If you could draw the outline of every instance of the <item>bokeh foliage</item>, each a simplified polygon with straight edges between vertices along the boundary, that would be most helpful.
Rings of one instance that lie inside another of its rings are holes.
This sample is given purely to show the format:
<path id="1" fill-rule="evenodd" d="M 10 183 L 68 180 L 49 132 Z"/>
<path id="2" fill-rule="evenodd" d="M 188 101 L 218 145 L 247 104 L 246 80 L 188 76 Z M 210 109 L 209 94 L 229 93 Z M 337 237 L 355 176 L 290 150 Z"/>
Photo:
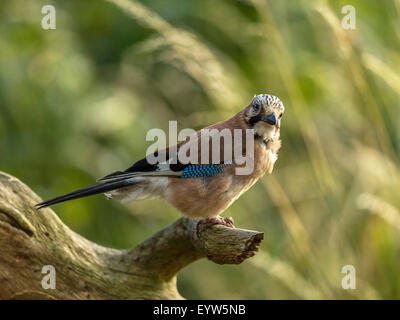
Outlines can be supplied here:
<path id="1" fill-rule="evenodd" d="M 400 298 L 400 212 L 400 177 L 399 164 L 400 142 L 400 1 L 359 0 L 355 1 L 173 0 L 167 1 L 89 0 L 83 1 L 1 0 L 0 8 L 0 169 L 18 177 L 45 199 L 91 184 L 97 178 L 115 170 L 126 168 L 142 157 L 151 143 L 145 140 L 146 132 L 153 127 L 168 129 L 168 120 L 177 120 L 179 129 L 188 127 L 197 129 L 229 117 L 241 109 L 257 92 L 278 95 L 287 107 L 282 123 L 283 147 L 273 174 L 267 175 L 225 212 L 225 216 L 233 216 L 237 226 L 265 231 L 265 240 L 258 255 L 239 266 L 218 266 L 203 259 L 180 272 L 178 287 L 186 298 L 281 299 L 309 299 Z M 179 217 L 179 213 L 160 200 L 133 203 L 126 206 L 97 196 L 53 207 L 65 223 L 78 233 L 100 244 L 118 248 L 132 247 Z M 41 7 L 52 3 L 57 9 L 57 29 L 46 31 L 41 28 Z M 357 290 L 341 289 L 342 266 L 352 264 L 357 269 Z M 356 8 L 356 30 L 344 30 L 341 26 L 341 7 L 349 4 Z"/>

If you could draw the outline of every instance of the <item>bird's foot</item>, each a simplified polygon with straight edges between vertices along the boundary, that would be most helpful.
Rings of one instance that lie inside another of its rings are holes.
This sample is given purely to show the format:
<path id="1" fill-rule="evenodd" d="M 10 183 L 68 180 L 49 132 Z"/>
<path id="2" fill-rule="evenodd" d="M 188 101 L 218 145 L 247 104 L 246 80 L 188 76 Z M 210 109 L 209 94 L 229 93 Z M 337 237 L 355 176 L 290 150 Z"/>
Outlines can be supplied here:
<path id="1" fill-rule="evenodd" d="M 234 223 L 234 221 L 232 217 L 228 217 L 224 218 L 218 217 L 224 221 L 224 223 L 223 224 L 228 227 L 235 228 Z"/>
<path id="2" fill-rule="evenodd" d="M 222 218 L 224 217 L 216 216 L 218 217 L 207 218 L 200 220 L 197 226 L 198 231 L 201 231 L 210 227 L 214 225 L 223 225 L 231 228 L 235 228 L 234 223 L 234 221 L 232 217 Z"/>

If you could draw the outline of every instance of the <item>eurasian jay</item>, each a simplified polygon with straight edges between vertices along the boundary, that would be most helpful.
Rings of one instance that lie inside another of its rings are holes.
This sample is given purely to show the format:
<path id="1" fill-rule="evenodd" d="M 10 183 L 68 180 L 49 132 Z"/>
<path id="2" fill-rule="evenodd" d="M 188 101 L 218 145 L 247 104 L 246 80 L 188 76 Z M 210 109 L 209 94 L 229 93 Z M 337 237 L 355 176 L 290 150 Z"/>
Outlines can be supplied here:
<path id="1" fill-rule="evenodd" d="M 225 210 L 267 172 L 271 173 L 277 158 L 277 153 L 281 146 L 280 135 L 280 122 L 285 108 L 279 98 L 268 94 L 255 95 L 248 106 L 226 121 L 219 122 L 197 132 L 176 146 L 157 151 L 152 155 L 155 160 L 149 161 L 149 157 L 140 160 L 124 171 L 117 171 L 99 179 L 100 183 L 43 202 L 36 205 L 39 209 L 69 200 L 76 199 L 100 193 L 104 193 L 108 199 L 116 199 L 125 202 L 161 197 L 187 217 L 197 217 L 218 223 L 232 224 L 218 216 Z M 252 164 L 251 170 L 246 173 L 238 174 L 238 169 L 243 168 L 243 163 L 239 164 L 237 160 L 237 154 L 251 160 Z M 181 161 L 179 154 L 188 155 L 188 152 L 197 152 L 199 157 L 198 161 Z M 217 150 L 213 150 L 212 139 L 216 136 L 219 141 L 224 140 L 224 145 Z M 201 143 L 203 135 L 207 130 L 210 141 L 205 144 Z M 227 142 L 232 143 L 233 147 L 225 153 Z M 250 133 L 251 144 L 243 143 Z M 233 134 L 217 136 L 223 131 Z M 204 158 L 207 154 L 212 156 L 204 163 Z M 239 146 L 241 152 L 235 153 Z M 216 153 L 218 162 L 214 162 Z M 237 132 L 241 133 L 238 140 Z M 185 149 L 183 153 L 179 152 Z"/>

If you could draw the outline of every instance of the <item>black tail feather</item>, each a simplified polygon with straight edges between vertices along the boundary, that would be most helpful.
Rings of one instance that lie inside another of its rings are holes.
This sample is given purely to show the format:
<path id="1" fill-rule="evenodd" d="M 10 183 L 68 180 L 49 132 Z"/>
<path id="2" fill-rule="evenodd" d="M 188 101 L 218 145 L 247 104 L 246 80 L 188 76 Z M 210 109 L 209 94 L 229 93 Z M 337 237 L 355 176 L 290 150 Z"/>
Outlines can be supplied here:
<path id="1" fill-rule="evenodd" d="M 75 191 L 55 198 L 36 204 L 36 207 L 39 209 L 63 202 L 88 196 L 106 192 L 128 186 L 133 185 L 139 183 L 131 179 L 121 179 L 121 180 L 105 182 L 94 185 L 81 189 Z"/>

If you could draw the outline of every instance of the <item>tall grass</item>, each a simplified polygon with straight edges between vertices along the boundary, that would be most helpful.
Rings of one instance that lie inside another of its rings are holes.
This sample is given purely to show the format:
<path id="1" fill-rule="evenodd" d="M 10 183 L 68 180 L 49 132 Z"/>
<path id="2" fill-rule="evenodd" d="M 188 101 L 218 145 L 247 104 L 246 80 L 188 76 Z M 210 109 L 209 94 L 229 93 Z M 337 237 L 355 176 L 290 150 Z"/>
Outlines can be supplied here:
<path id="1" fill-rule="evenodd" d="M 361 299 L 400 298 L 399 224 L 400 188 L 399 154 L 400 146 L 400 30 L 398 26 L 400 6 L 398 1 L 352 1 L 357 17 L 356 30 L 343 30 L 341 9 L 348 1 L 276 1 L 258 0 L 224 1 L 204 0 L 185 2 L 179 0 L 166 2 L 160 1 L 108 0 L 94 7 L 86 2 L 56 3 L 60 21 L 57 36 L 42 33 L 32 20 L 23 20 L 31 28 L 6 20 L 19 13 L 11 0 L 5 6 L 14 13 L 2 16 L 5 23 L 0 31 L 0 45 L 8 55 L 0 63 L 10 76 L 0 76 L 0 96 L 4 113 L 0 121 L 0 133 L 7 132 L 8 136 L 0 145 L 4 168 L 30 184 L 49 185 L 41 194 L 51 196 L 77 187 L 137 159 L 146 149 L 145 132 L 156 126 L 166 126 L 166 120 L 179 120 L 179 127 L 199 128 L 224 119 L 238 111 L 257 93 L 267 92 L 279 96 L 287 108 L 282 123 L 283 146 L 273 173 L 266 176 L 228 209 L 225 215 L 234 216 L 237 226 L 265 231 L 265 239 L 258 255 L 239 266 L 219 266 L 203 261 L 191 265 L 181 273 L 177 283 L 183 296 L 190 298 L 321 299 Z M 179 215 L 158 201 L 133 204 L 127 208 L 134 218 L 127 218 L 123 207 L 107 204 L 104 208 L 100 199 L 77 202 L 57 208 L 66 222 L 91 239 L 115 246 L 131 246 Z M 341 287 L 342 267 L 349 264 L 356 267 L 357 290 L 345 290 Z M 58 72 L 72 68 L 78 60 L 82 77 Z M 31 100 L 37 104 L 38 117 L 24 121 L 32 105 Z M 39 58 L 43 52 L 57 60 L 47 65 Z M 42 40 L 29 42 L 27 34 Z M 88 212 L 80 217 L 73 215 L 75 211 Z M 29 81 L 23 77 L 25 62 Z M 44 159 L 51 157 L 53 161 L 49 166 Z M 31 4 L 33 13 L 40 4 Z M 33 168 L 30 174 L 20 168 Z M 117 218 L 110 217 L 111 208 Z M 24 94 L 16 95 L 18 87 Z M 49 150 L 57 150 L 56 157 Z M 83 16 L 73 17 L 79 11 Z"/>
<path id="2" fill-rule="evenodd" d="M 374 229 L 364 227 L 374 222 L 372 217 L 359 210 L 378 205 L 370 199 L 360 195 L 363 191 L 378 192 L 384 187 L 389 196 L 395 196 L 399 180 L 392 178 L 398 175 L 398 155 L 395 150 L 392 136 L 388 129 L 387 122 L 399 123 L 398 119 L 388 118 L 386 112 L 393 108 L 386 105 L 390 101 L 376 98 L 385 95 L 388 88 L 378 87 L 377 81 L 384 81 L 398 98 L 400 81 L 398 72 L 363 46 L 362 40 L 366 41 L 374 36 L 364 32 L 367 23 L 362 16 L 362 8 L 355 6 L 358 10 L 358 28 L 354 31 L 346 31 L 341 27 L 340 12 L 326 1 L 307 2 L 303 1 L 291 8 L 288 4 L 278 4 L 261 0 L 244 2 L 257 15 L 249 34 L 244 29 L 242 37 L 257 37 L 257 53 L 245 51 L 250 57 L 254 56 L 257 72 L 269 80 L 264 82 L 265 90 L 276 92 L 287 105 L 287 129 L 290 133 L 285 140 L 285 125 L 283 126 L 284 150 L 280 158 L 288 157 L 272 176 L 264 178 L 260 187 L 269 196 L 270 208 L 279 214 L 285 226 L 284 231 L 289 237 L 284 261 L 265 252 L 251 262 L 289 288 L 299 298 L 379 298 L 388 294 L 374 287 L 378 282 L 371 270 L 364 266 L 376 263 L 362 243 Z M 200 38 L 186 31 L 173 28 L 153 12 L 136 3 L 125 0 L 109 0 L 129 11 L 130 15 L 156 30 L 163 41 L 153 41 L 148 49 L 159 49 L 160 45 L 169 44 L 168 64 L 177 60 L 184 66 L 183 70 L 196 80 L 214 100 L 219 109 L 243 100 L 225 92 L 236 89 L 231 84 L 238 74 L 222 71 L 225 63 L 210 51 Z M 353 292 L 347 292 L 340 288 L 340 266 L 349 263 L 355 264 L 358 271 L 358 278 L 361 288 Z M 388 214 L 380 213 L 388 224 L 385 228 L 398 228 L 398 219 L 392 208 Z M 318 88 L 311 100 L 302 81 L 302 76 Z M 307 35 L 313 43 L 312 50 L 297 40 Z M 304 23 L 306 31 L 299 35 L 294 25 Z M 382 47 L 381 55 L 390 54 L 393 49 Z M 228 4 L 216 5 L 226 13 Z M 377 172 L 381 173 L 379 182 L 373 180 Z M 265 287 L 267 297 L 275 297 Z M 398 260 L 384 262 L 398 265 Z M 215 82 L 223 86 L 210 88 Z M 291 142 L 290 137 L 298 134 L 295 141 Z M 243 217 L 252 212 L 240 212 Z M 196 63 L 200 69 L 189 67 Z M 193 50 L 202 54 L 194 55 Z M 157 24 L 165 26 L 158 29 Z M 398 287 L 398 277 L 395 281 Z"/>

